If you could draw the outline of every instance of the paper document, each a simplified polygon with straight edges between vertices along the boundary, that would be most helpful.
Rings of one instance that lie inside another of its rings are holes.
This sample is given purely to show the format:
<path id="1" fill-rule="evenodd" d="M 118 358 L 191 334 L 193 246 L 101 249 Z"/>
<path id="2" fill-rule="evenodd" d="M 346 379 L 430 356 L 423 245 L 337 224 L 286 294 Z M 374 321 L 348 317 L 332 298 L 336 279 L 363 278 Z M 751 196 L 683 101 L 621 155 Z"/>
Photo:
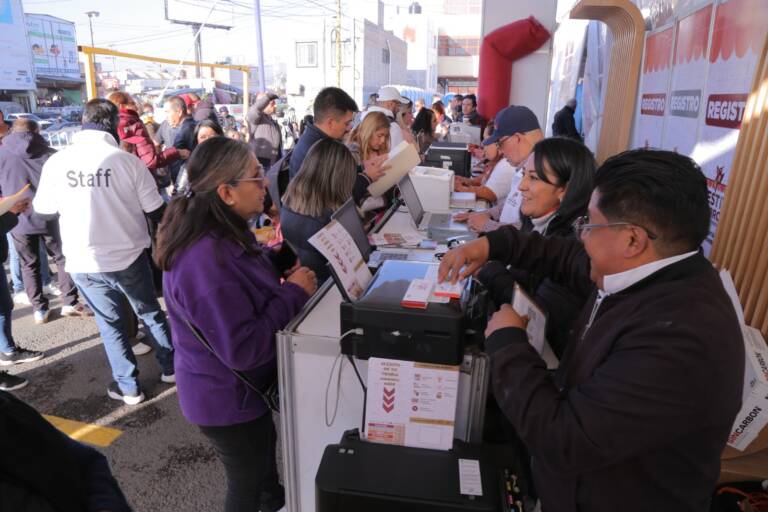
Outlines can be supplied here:
<path id="1" fill-rule="evenodd" d="M 10 196 L 6 196 L 0 199 L 0 215 L 7 213 L 10 209 L 22 200 L 24 195 L 30 187 L 30 184 L 26 184 L 24 187 L 14 194 Z"/>
<path id="2" fill-rule="evenodd" d="M 459 459 L 458 463 L 459 465 L 460 493 L 463 495 L 482 496 L 482 482 L 479 461 L 474 459 Z"/>
<path id="3" fill-rule="evenodd" d="M 364 437 L 370 442 L 447 450 L 452 448 L 459 378 L 459 366 L 429 364 L 371 357 L 368 362 L 368 390 L 366 402 L 366 420 Z"/>
<path id="4" fill-rule="evenodd" d="M 360 251 L 350 235 L 339 222 L 333 220 L 308 240 L 330 263 L 335 275 L 343 288 L 342 292 L 351 300 L 356 300 L 361 297 L 372 278 L 371 272 L 367 267 Z"/>
<path id="5" fill-rule="evenodd" d="M 417 151 L 413 145 L 403 141 L 390 151 L 388 159 L 381 165 L 390 167 L 380 179 L 368 186 L 368 190 L 371 196 L 378 197 L 382 195 L 396 184 L 415 167 L 422 162 Z"/>
<path id="6" fill-rule="evenodd" d="M 515 286 L 512 307 L 519 315 L 528 317 L 529 321 L 526 330 L 528 336 L 529 342 L 537 351 L 541 356 L 544 346 L 546 322 L 546 317 L 543 311 L 525 292 L 516 282 Z"/>
<path id="7" fill-rule="evenodd" d="M 421 242 L 422 237 L 414 233 L 407 233 L 403 234 L 399 233 L 376 233 L 367 235 L 370 244 L 378 247 L 381 246 L 391 245 L 402 246 L 416 246 Z"/>
<path id="8" fill-rule="evenodd" d="M 452 192 L 450 202 L 450 208 L 472 209 L 476 207 L 477 203 L 477 198 L 475 192 Z"/>

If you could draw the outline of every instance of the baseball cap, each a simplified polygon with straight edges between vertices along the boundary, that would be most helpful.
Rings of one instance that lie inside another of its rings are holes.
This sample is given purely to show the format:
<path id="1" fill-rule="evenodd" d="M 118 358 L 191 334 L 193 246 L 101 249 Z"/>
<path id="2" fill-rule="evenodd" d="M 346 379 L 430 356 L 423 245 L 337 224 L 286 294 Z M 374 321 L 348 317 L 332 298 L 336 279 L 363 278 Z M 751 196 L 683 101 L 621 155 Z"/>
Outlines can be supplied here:
<path id="1" fill-rule="evenodd" d="M 397 101 L 403 104 L 407 104 L 410 100 L 402 96 L 395 87 L 390 86 L 386 86 L 379 89 L 377 93 L 378 95 L 377 101 Z"/>
<path id="2" fill-rule="evenodd" d="M 497 142 L 501 138 L 512 135 L 516 133 L 524 133 L 541 128 L 535 115 L 529 108 L 524 106 L 512 105 L 500 111 L 497 115 L 495 119 L 493 134 L 482 142 L 483 145 L 489 145 Z"/>

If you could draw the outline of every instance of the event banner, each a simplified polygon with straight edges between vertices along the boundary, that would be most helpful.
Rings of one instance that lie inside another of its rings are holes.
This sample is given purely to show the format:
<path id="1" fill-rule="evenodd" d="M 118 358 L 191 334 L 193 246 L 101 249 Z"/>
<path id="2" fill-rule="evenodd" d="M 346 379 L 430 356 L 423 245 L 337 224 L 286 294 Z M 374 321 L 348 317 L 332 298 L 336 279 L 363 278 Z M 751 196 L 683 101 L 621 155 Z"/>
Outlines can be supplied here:
<path id="1" fill-rule="evenodd" d="M 677 21 L 671 85 L 670 85 L 668 106 L 665 123 L 664 138 L 661 147 L 691 156 L 698 139 L 700 118 L 704 110 L 702 97 L 707 75 L 707 48 L 709 39 L 712 10 L 711 4 Z"/>
<path id="2" fill-rule="evenodd" d="M 21 0 L 0 0 L 0 90 L 34 90 L 36 86 L 33 74 L 32 64 L 27 44 L 27 39 Z"/>
<path id="3" fill-rule="evenodd" d="M 705 90 L 702 99 L 703 114 L 699 134 L 699 141 L 691 156 L 702 166 L 708 181 L 712 212 L 710 232 L 704 247 L 706 254 L 710 251 L 719 220 L 739 132 L 749 92 L 751 87 L 768 23 L 768 11 L 763 0 L 730 0 L 717 3 L 714 13 L 715 19 L 708 56 L 709 63 Z"/>
<path id="4" fill-rule="evenodd" d="M 634 147 L 661 148 L 663 143 L 664 117 L 668 107 L 668 84 L 670 76 L 670 64 L 672 59 L 673 37 L 673 26 L 652 34 L 646 38 L 639 100 L 634 133 Z"/>

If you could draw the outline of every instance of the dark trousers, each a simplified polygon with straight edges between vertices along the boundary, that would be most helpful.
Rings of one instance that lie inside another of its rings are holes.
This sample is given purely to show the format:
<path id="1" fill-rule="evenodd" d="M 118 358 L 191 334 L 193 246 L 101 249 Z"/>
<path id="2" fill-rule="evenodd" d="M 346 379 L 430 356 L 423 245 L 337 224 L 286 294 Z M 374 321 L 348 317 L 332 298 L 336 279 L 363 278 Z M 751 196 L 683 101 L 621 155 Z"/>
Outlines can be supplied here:
<path id="1" fill-rule="evenodd" d="M 224 466 L 227 480 L 227 490 L 224 511 L 229 512 L 275 512 L 284 506 L 284 488 L 279 484 L 276 463 L 276 434 L 271 413 L 266 413 L 261 417 L 246 423 L 217 427 L 199 427 L 202 432 L 210 441 Z"/>
<path id="2" fill-rule="evenodd" d="M 39 244 L 43 243 L 47 252 L 52 258 L 57 267 L 58 285 L 62 293 L 61 299 L 65 305 L 75 305 L 78 301 L 78 294 L 77 289 L 70 275 L 64 271 L 65 265 L 65 259 L 62 253 L 62 244 L 60 234 L 56 231 L 47 234 L 23 235 L 12 232 L 13 242 L 19 256 L 24 287 L 30 301 L 36 311 L 49 310 L 49 302 L 43 291 L 43 285 L 40 272 L 41 266 L 39 251 Z"/>

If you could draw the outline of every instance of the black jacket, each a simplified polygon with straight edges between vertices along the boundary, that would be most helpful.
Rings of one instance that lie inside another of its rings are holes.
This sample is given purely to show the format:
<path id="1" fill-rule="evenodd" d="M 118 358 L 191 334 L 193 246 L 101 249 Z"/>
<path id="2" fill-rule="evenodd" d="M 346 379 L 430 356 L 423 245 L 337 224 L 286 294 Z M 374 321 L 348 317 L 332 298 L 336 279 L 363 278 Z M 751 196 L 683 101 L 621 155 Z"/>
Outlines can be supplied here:
<path id="1" fill-rule="evenodd" d="M 38 186 L 43 166 L 50 156 L 55 152 L 39 134 L 28 132 L 9 133 L 4 139 L 4 143 L 0 148 L 0 195 L 4 196 L 11 195 L 17 192 L 27 184 L 31 185 L 27 196 L 33 198 Z M 18 216 L 18 225 L 14 228 L 14 232 L 21 235 L 44 234 L 55 232 L 58 223 L 57 216 L 44 215 L 36 214 L 31 207 Z"/>
<path id="2" fill-rule="evenodd" d="M 515 283 L 519 284 L 547 315 L 546 331 L 545 336 L 554 354 L 559 358 L 563 356 L 571 329 L 588 297 L 588 293 L 579 293 L 564 286 L 557 284 L 547 277 L 516 268 L 508 269 L 504 263 L 497 261 L 489 261 L 480 271 L 478 278 L 489 290 L 492 298 L 497 305 L 511 302 Z M 555 236 L 576 239 L 572 226 L 573 219 L 563 219 L 556 214 L 543 233 L 545 237 Z M 530 218 L 524 217 L 520 232 L 529 233 L 534 230 Z"/>
<path id="3" fill-rule="evenodd" d="M 709 500 L 719 475 L 721 454 L 741 402 L 744 367 L 744 348 L 738 320 L 713 266 L 700 253 L 668 266 L 622 291 L 605 297 L 588 327 L 597 291 L 590 279 L 590 261 L 581 243 L 560 238 L 544 238 L 535 233 L 526 234 L 505 227 L 488 234 L 491 257 L 542 275 L 579 293 L 591 292 L 591 297 L 580 316 L 560 367 L 554 380 L 520 328 L 504 328 L 493 333 L 485 342 L 491 361 L 493 390 L 500 406 L 531 453 L 535 484 L 546 512 L 636 512 L 652 510 L 701 512 L 709 509 Z"/>
<path id="4" fill-rule="evenodd" d="M 582 137 L 576 128 L 575 119 L 575 110 L 566 105 L 560 111 L 556 112 L 552 125 L 553 135 L 567 137 L 582 141 Z"/>
<path id="5" fill-rule="evenodd" d="M 249 145 L 258 159 L 272 165 L 282 156 L 282 131 L 276 121 L 270 116 L 263 113 L 263 111 L 259 110 L 257 105 L 253 105 L 249 110 L 247 116 L 249 133 L 250 131 Z"/>
<path id="6" fill-rule="evenodd" d="M 7 259 L 9 250 L 8 241 L 6 234 L 12 230 L 18 223 L 18 218 L 16 214 L 9 212 L 7 212 L 0 216 L 0 262 L 3 262 Z"/>
<path id="7" fill-rule="evenodd" d="M 195 106 L 195 111 L 193 115 L 193 119 L 196 124 L 206 119 L 221 127 L 220 121 L 212 101 L 208 97 L 198 102 Z"/>
<path id="8" fill-rule="evenodd" d="M 280 225 L 283 236 L 295 248 L 302 266 L 306 266 L 315 272 L 318 283 L 322 283 L 330 274 L 325 257 L 316 250 L 308 240 L 312 236 L 329 223 L 331 212 L 319 218 L 311 217 L 294 212 L 283 205 L 280 214 Z"/>

